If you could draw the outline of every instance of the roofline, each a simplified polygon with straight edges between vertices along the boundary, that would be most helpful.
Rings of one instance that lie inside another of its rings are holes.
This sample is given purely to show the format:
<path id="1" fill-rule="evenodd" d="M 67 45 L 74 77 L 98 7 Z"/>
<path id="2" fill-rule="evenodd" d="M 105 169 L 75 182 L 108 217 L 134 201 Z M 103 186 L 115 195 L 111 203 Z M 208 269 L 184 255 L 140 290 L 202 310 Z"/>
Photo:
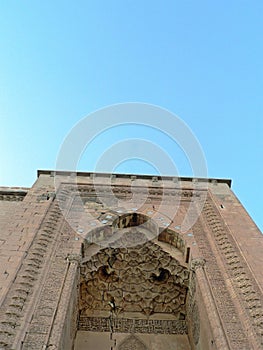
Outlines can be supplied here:
<path id="1" fill-rule="evenodd" d="M 146 174 L 148 175 L 136 174 L 123 174 L 117 173 L 95 172 L 89 172 L 71 171 L 67 171 L 59 170 L 61 171 L 47 170 L 37 170 L 37 178 L 41 175 L 47 175 L 54 176 L 55 174 L 65 176 L 69 176 L 73 173 L 77 175 L 78 176 L 82 176 L 87 177 L 91 175 L 96 175 L 96 177 L 106 177 L 104 176 L 110 177 L 113 175 L 117 178 L 130 178 L 131 176 L 135 176 L 137 177 L 135 178 L 148 180 L 153 178 L 154 177 L 158 179 L 159 180 L 165 179 L 166 180 L 173 180 L 176 178 L 181 181 L 191 181 L 196 180 L 200 182 L 206 182 L 213 183 L 211 182 L 223 183 L 227 184 L 231 189 L 232 179 L 212 178 L 187 177 L 170 176 L 164 175 L 165 176 L 158 175 L 154 175 Z"/>

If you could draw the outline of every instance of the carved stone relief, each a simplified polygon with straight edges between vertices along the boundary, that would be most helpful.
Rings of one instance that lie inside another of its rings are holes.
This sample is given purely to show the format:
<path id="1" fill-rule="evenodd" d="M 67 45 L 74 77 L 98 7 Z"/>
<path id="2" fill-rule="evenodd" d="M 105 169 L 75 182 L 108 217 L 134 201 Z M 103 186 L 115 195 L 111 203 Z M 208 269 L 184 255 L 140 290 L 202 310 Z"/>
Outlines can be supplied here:
<path id="1" fill-rule="evenodd" d="M 196 258 L 192 260 L 191 263 L 191 269 L 192 271 L 196 271 L 199 267 L 200 268 L 204 267 L 206 261 L 204 260 L 206 259 L 200 258 Z"/>
<path id="2" fill-rule="evenodd" d="M 199 341 L 200 331 L 200 320 L 198 306 L 196 301 L 194 301 L 191 312 L 189 316 L 192 318 L 193 330 L 193 338 L 195 345 L 197 345 Z"/>
<path id="3" fill-rule="evenodd" d="M 119 345 L 118 350 L 147 350 L 147 348 L 144 344 L 139 338 L 132 334 L 133 335 L 131 335 L 124 339 L 124 341 Z"/>
<path id="4" fill-rule="evenodd" d="M 228 273 L 232 284 L 236 290 L 238 296 L 243 308 L 247 313 L 248 319 L 250 319 L 250 323 L 258 338 L 259 343 L 263 346 L 263 302 L 257 285 L 247 266 L 247 265 L 239 251 L 238 247 L 229 233 L 228 229 L 224 224 L 215 206 L 209 197 L 205 204 L 203 212 L 207 224 L 213 236 L 219 252 L 226 264 Z M 232 325 L 231 324 L 232 331 L 228 333 L 232 336 L 238 336 L 238 332 L 234 333 Z M 239 324 L 237 315 L 235 324 Z"/>
<path id="5" fill-rule="evenodd" d="M 196 277 L 194 271 L 198 268 L 204 266 L 204 259 L 200 258 L 192 260 L 191 269 L 194 272 L 191 272 L 191 276 L 189 284 L 189 290 L 187 304 L 187 318 L 189 325 L 189 331 L 193 339 L 195 345 L 197 345 L 199 341 L 200 333 L 200 319 L 198 307 L 196 299 Z"/>
<path id="6" fill-rule="evenodd" d="M 120 317 L 122 318 L 114 317 L 90 317 L 80 316 L 79 318 L 78 329 L 82 331 L 92 331 L 109 332 L 113 333 L 117 332 L 124 333 L 132 333 L 161 334 L 188 334 L 187 322 L 184 320 L 165 320 L 130 318 Z"/>
<path id="7" fill-rule="evenodd" d="M 0 201 L 23 201 L 27 193 L 26 191 L 0 191 Z"/>
<path id="8" fill-rule="evenodd" d="M 29 311 L 28 306 L 31 302 L 34 289 L 39 287 L 40 281 L 44 273 L 44 269 L 47 256 L 57 243 L 57 236 L 59 233 L 59 228 L 63 221 L 58 204 L 53 202 L 39 229 L 38 234 L 35 238 L 20 268 L 18 276 L 10 289 L 8 297 L 3 305 L 2 316 L 0 326 L 0 346 L 6 347 L 14 341 L 16 332 L 20 330 L 24 319 Z M 49 313 L 52 313 L 52 309 L 49 302 L 46 306 L 44 303 L 41 312 L 49 325 Z M 47 326 L 40 322 L 38 327 L 43 329 Z M 26 341 L 24 341 L 24 347 L 26 348 Z M 58 280 L 58 274 L 57 272 L 56 280 Z M 55 288 L 53 284 L 52 289 Z"/>
<path id="9" fill-rule="evenodd" d="M 81 268 L 81 278 L 80 315 L 92 315 L 92 311 L 98 310 L 103 311 L 113 311 L 117 314 L 124 312 L 139 312 L 148 316 L 154 313 L 165 313 L 172 314 L 178 318 L 184 316 L 186 312 L 185 305 L 188 286 L 189 272 L 187 268 L 180 265 L 178 261 L 174 259 L 157 245 L 145 239 L 145 243 L 130 247 L 112 248 L 108 247 L 100 251 L 88 261 L 83 264 Z M 143 236 L 143 233 L 137 229 L 135 236 Z M 121 239 L 132 235 L 128 232 Z"/>
<path id="10" fill-rule="evenodd" d="M 229 275 L 231 282 L 236 289 L 237 295 L 242 297 L 247 305 L 243 307 L 245 311 L 249 309 L 249 304 L 255 300 L 255 307 L 251 309 L 256 313 L 253 318 L 252 313 L 248 313 L 251 318 L 251 324 L 255 324 L 254 330 L 258 335 L 258 340 L 260 343 L 262 323 L 256 323 L 262 316 L 262 308 L 260 305 L 260 297 L 257 297 L 257 293 L 255 285 L 250 277 L 249 271 L 246 271 L 245 264 L 241 263 L 242 258 L 236 246 L 217 212 L 215 207 L 210 198 L 208 198 L 205 204 L 202 215 L 198 220 L 194 226 L 194 236 L 200 251 L 206 262 L 206 267 L 205 271 L 210 283 L 212 293 L 214 297 L 219 314 L 222 320 L 227 337 L 233 349 L 249 348 L 249 344 L 247 339 L 246 330 L 241 326 L 237 309 L 233 299 L 228 288 L 225 277 L 222 270 L 218 264 L 218 259 L 222 259 L 230 267 L 226 271 Z M 206 223 L 211 234 L 211 239 L 213 239 L 216 245 L 216 251 L 214 251 L 204 229 Z M 243 276 L 246 276 L 245 286 L 239 284 L 238 279 Z"/>

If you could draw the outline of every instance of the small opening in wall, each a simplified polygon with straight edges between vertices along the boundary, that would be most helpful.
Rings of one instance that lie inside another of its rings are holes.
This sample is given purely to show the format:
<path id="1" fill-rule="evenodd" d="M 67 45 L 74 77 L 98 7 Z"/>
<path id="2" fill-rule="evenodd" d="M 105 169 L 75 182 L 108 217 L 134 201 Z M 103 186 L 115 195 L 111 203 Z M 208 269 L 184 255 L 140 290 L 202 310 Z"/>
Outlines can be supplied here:
<path id="1" fill-rule="evenodd" d="M 186 254 L 185 262 L 188 263 L 189 262 L 190 252 L 190 247 L 187 247 Z"/>
<path id="2" fill-rule="evenodd" d="M 132 222 L 133 224 L 137 224 L 138 218 L 137 219 L 137 215 L 135 212 L 132 216 Z"/>
<path id="3" fill-rule="evenodd" d="M 185 320 L 185 314 L 181 312 L 180 311 L 179 320 Z"/>

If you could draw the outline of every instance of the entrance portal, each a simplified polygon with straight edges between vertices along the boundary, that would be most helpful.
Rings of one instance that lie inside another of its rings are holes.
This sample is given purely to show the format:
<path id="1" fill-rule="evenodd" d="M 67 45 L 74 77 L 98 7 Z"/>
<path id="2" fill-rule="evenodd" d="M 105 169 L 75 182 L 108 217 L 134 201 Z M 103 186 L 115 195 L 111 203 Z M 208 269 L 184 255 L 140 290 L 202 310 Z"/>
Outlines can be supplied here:
<path id="1" fill-rule="evenodd" d="M 78 333 L 75 343 L 75 350 L 100 348 L 100 350 L 107 349 L 125 350 L 168 349 L 178 343 L 178 349 L 189 349 L 187 321 L 187 306 L 189 279 L 189 273 L 188 266 L 184 262 L 183 252 L 184 248 L 182 243 L 177 245 L 180 249 L 164 242 L 164 234 L 151 240 L 147 239 L 152 235 L 144 226 L 135 226 L 131 225 L 118 230 L 118 238 L 111 246 L 102 248 L 96 244 L 86 242 L 83 251 L 83 257 L 80 275 L 80 291 Z"/>

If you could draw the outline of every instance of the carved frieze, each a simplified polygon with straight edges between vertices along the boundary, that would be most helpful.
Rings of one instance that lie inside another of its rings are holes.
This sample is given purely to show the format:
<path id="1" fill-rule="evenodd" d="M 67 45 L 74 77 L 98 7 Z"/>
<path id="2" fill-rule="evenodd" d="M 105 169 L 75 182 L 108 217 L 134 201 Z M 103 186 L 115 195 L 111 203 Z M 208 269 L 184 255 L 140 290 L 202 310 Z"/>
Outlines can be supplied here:
<path id="1" fill-rule="evenodd" d="M 26 191 L 0 191 L 0 201 L 23 201 L 27 193 Z"/>
<path id="2" fill-rule="evenodd" d="M 124 198 L 122 199 L 128 200 L 132 198 L 133 194 L 139 194 L 143 196 L 147 195 L 147 202 L 154 200 L 167 200 L 167 203 L 171 201 L 186 200 L 191 200 L 193 197 L 197 200 L 201 199 L 206 196 L 206 190 L 199 189 L 199 190 L 186 189 L 174 188 L 150 188 L 138 186 L 139 187 L 133 186 L 133 187 L 121 185 L 106 185 L 100 184 L 99 186 L 89 185 L 69 185 L 63 184 L 58 193 L 58 198 L 63 202 L 69 195 L 72 199 L 77 195 L 82 199 L 83 203 L 90 201 L 88 198 L 100 198 L 107 202 L 111 197 L 116 200 Z"/>
<path id="3" fill-rule="evenodd" d="M 78 329 L 84 331 L 95 331 L 108 332 L 117 333 L 115 332 L 124 333 L 136 333 L 159 334 L 188 334 L 187 324 L 185 320 L 167 320 L 145 319 L 118 317 L 111 318 L 110 315 L 108 318 L 104 317 L 90 317 L 80 316 L 79 320 Z"/>

